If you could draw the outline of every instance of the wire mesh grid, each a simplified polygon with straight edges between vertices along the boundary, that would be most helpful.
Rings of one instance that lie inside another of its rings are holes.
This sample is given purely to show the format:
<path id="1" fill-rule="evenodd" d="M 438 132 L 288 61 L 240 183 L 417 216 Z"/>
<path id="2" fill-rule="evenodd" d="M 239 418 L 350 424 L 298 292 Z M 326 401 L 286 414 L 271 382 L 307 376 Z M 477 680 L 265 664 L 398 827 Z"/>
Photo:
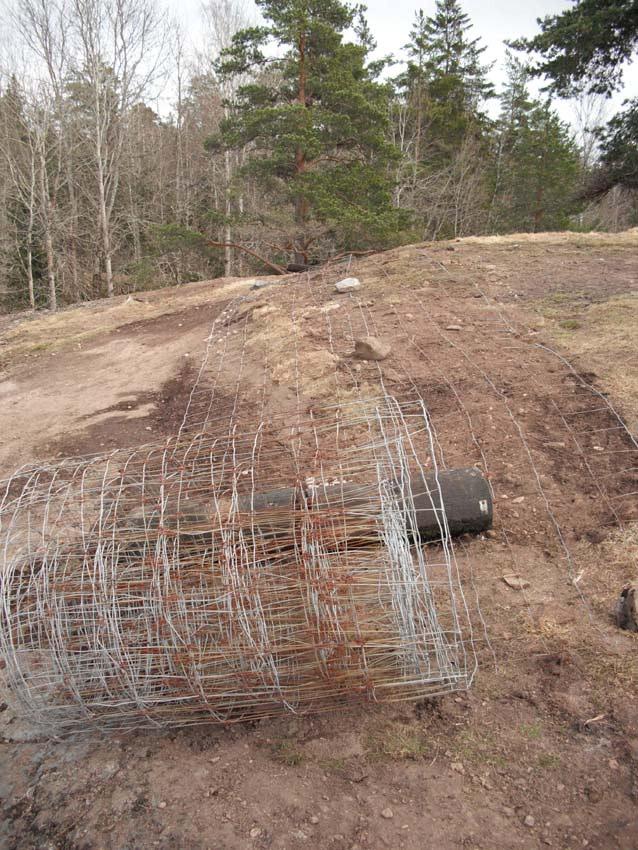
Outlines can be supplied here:
<path id="1" fill-rule="evenodd" d="M 300 424 L 273 417 L 244 433 L 231 421 L 223 428 L 181 434 L 160 444 L 22 471 L 6 482 L 0 509 L 0 647 L 10 688 L 28 718 L 51 733 L 244 720 L 286 711 L 317 711 L 347 702 L 412 698 L 469 686 L 476 658 L 462 638 L 466 617 L 444 512 L 439 513 L 441 543 L 429 548 L 415 545 L 417 523 L 411 481 L 417 473 L 438 481 L 432 426 L 422 402 L 399 403 L 388 395 L 327 408 Z"/>

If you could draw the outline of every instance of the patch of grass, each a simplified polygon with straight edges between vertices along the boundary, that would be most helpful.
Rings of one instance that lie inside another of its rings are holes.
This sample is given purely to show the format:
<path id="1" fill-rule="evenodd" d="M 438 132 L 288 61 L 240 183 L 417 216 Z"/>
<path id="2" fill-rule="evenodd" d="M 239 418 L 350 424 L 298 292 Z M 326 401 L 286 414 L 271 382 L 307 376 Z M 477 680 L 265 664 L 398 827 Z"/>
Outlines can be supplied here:
<path id="1" fill-rule="evenodd" d="M 487 730 L 480 730 L 469 728 L 460 733 L 457 738 L 455 748 L 458 759 L 466 764 L 487 765 L 499 768 L 507 768 L 509 764 L 508 760 L 504 757 L 496 737 L 493 733 Z"/>
<path id="2" fill-rule="evenodd" d="M 568 330 L 576 330 L 582 327 L 581 323 L 575 319 L 566 319 L 559 322 L 559 326 L 563 329 Z"/>
<path id="3" fill-rule="evenodd" d="M 271 757 L 277 762 L 289 767 L 301 765 L 305 760 L 305 755 L 296 745 L 294 741 L 286 740 L 281 740 L 272 743 L 270 750 Z"/>
<path id="4" fill-rule="evenodd" d="M 542 734 L 542 727 L 540 723 L 533 723 L 529 724 L 521 724 L 520 731 L 523 736 L 531 740 L 539 739 Z"/>
<path id="5" fill-rule="evenodd" d="M 319 767 L 328 773 L 342 773 L 346 768 L 347 764 L 345 759 L 341 758 L 326 758 L 328 759 L 323 759 L 318 762 Z"/>
<path id="6" fill-rule="evenodd" d="M 547 295 L 545 299 L 547 301 L 559 305 L 563 305 L 582 300 L 587 298 L 587 294 L 583 291 L 573 291 L 569 292 L 561 291 L 557 291 Z"/>
<path id="7" fill-rule="evenodd" d="M 408 760 L 415 760 L 425 756 L 431 751 L 424 733 L 418 726 L 402 723 L 387 723 L 369 732 L 365 742 L 365 746 L 369 757 L 373 759 Z"/>
<path id="8" fill-rule="evenodd" d="M 541 769 L 555 769 L 559 768 L 561 764 L 561 760 L 559 756 L 553 753 L 541 753 L 538 757 L 538 764 Z"/>

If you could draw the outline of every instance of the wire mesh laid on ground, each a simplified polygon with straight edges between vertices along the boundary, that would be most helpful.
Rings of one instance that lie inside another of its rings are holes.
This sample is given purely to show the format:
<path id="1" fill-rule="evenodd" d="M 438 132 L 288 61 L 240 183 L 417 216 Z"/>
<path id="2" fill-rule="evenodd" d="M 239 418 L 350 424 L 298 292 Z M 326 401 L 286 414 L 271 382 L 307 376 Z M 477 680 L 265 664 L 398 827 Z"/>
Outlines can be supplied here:
<path id="1" fill-rule="evenodd" d="M 409 476 L 437 471 L 428 415 L 420 402 L 400 404 L 388 397 L 328 409 L 299 426 L 282 421 L 262 422 L 252 433 L 224 433 L 221 427 L 147 447 L 20 472 L 6 483 L 0 510 L 0 648 L 11 693 L 31 720 L 55 735 L 83 730 L 251 719 L 283 711 L 323 710 L 348 701 L 410 698 L 467 686 L 475 668 L 461 634 L 465 615 L 444 514 L 440 513 L 441 542 L 429 547 L 414 545 L 416 521 Z"/>

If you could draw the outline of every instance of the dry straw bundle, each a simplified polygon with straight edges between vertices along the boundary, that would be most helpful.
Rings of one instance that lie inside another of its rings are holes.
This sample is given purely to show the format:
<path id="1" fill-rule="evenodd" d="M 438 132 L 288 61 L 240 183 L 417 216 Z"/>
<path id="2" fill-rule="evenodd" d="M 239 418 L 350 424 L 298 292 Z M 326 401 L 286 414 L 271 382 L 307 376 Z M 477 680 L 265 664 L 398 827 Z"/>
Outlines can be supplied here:
<path id="1" fill-rule="evenodd" d="M 32 721 L 51 734 L 252 719 L 283 711 L 308 712 L 354 701 L 410 698 L 467 686 L 474 669 L 461 634 L 464 616 L 444 512 L 435 511 L 442 541 L 433 547 L 419 546 L 413 480 L 438 482 L 433 437 L 422 403 L 402 404 L 386 397 L 330 408 L 302 425 L 274 420 L 262 422 L 250 433 L 225 432 L 219 426 L 150 446 L 19 472 L 5 483 L 0 512 L 0 648 L 10 693 Z"/>

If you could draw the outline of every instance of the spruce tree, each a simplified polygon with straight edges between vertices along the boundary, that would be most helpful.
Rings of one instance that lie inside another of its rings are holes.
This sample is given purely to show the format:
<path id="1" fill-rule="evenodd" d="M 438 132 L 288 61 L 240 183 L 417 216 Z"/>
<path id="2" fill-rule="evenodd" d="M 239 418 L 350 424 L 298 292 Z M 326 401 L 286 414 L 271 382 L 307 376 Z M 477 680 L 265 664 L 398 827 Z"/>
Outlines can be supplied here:
<path id="1" fill-rule="evenodd" d="M 423 238 L 464 235 L 482 228 L 488 205 L 485 159 L 489 152 L 491 123 L 484 112 L 484 100 L 492 96 L 493 90 L 487 78 L 488 66 L 482 63 L 483 48 L 479 39 L 471 37 L 472 24 L 457 0 L 437 0 L 434 15 L 428 18 L 421 9 L 416 14 L 409 41 L 405 48 L 407 59 L 405 71 L 396 79 L 395 137 L 400 139 L 404 166 L 397 170 L 397 196 L 402 203 L 413 205 Z"/>
<path id="2" fill-rule="evenodd" d="M 410 41 L 403 47 L 408 56 L 405 71 L 395 81 L 399 90 L 405 98 L 408 114 L 408 120 L 411 125 L 414 141 L 413 161 L 416 166 L 421 160 L 423 139 L 427 123 L 428 101 L 428 71 L 426 65 L 428 58 L 428 43 L 427 20 L 421 8 L 416 12 L 414 22 L 410 34 Z"/>
<path id="3" fill-rule="evenodd" d="M 487 78 L 489 67 L 481 62 L 485 49 L 478 38 L 471 38 L 472 23 L 457 0 L 437 0 L 434 15 L 428 18 L 421 9 L 416 13 L 409 40 L 404 49 L 407 55 L 406 70 L 396 78 L 397 95 L 405 105 L 414 139 L 415 161 L 422 161 L 426 167 L 443 167 L 449 165 L 470 136 L 479 142 L 490 125 L 483 111 L 483 102 L 494 95 L 493 87 Z"/>
<path id="4" fill-rule="evenodd" d="M 208 143 L 247 149 L 246 173 L 256 179 L 267 194 L 265 208 L 271 209 L 283 240 L 273 253 L 280 262 L 289 250 L 296 262 L 306 262 L 326 246 L 351 249 L 396 241 L 405 215 L 392 207 L 388 168 L 396 153 L 387 140 L 388 105 L 391 87 L 377 82 L 379 66 L 367 62 L 371 39 L 358 8 L 337 0 L 257 0 L 267 25 L 243 30 L 235 35 L 231 47 L 223 52 L 217 70 L 222 77 L 249 73 L 251 82 L 240 87 L 230 107 L 230 117 L 222 123 L 220 139 Z M 346 31 L 354 27 L 359 35 L 358 42 L 345 40 Z M 288 208 L 292 212 L 288 220 L 284 214 Z"/>
<path id="5" fill-rule="evenodd" d="M 497 126 L 497 146 L 494 165 L 494 199 L 491 212 L 492 227 L 499 231 L 534 231 L 564 229 L 569 226 L 571 216 L 577 209 L 576 191 L 580 175 L 580 161 L 578 151 L 567 125 L 559 119 L 548 101 L 542 102 L 531 98 L 527 86 L 527 69 L 522 63 L 510 56 L 508 62 L 508 82 L 501 97 L 501 112 Z"/>
<path id="6" fill-rule="evenodd" d="M 486 122 L 481 107 L 483 101 L 495 95 L 493 88 L 487 77 L 489 66 L 482 64 L 481 58 L 486 48 L 480 45 L 480 39 L 470 37 L 472 23 L 457 0 L 436 0 L 435 15 L 426 19 L 422 36 L 427 54 L 425 65 L 428 81 L 431 116 L 430 133 L 441 154 L 448 155 L 460 146 L 468 132 L 480 133 Z"/>

